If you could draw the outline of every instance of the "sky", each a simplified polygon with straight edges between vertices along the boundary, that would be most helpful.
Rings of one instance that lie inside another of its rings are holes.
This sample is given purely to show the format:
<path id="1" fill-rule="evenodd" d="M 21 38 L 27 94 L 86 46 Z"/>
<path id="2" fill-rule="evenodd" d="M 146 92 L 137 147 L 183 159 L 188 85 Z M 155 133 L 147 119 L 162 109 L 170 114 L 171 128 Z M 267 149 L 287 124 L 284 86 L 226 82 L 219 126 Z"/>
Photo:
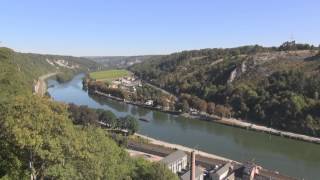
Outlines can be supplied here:
<path id="1" fill-rule="evenodd" d="M 285 41 L 293 39 L 299 42 L 310 43 L 318 46 L 320 42 L 320 21 L 319 14 L 320 0 L 314 0 L 189 0 L 77 0 L 0 0 L 0 46 L 6 46 L 20 52 L 30 52 L 48 54 L 55 54 L 79 56 L 128 55 L 163 54 L 167 54 L 184 50 L 208 48 L 224 48 L 258 44 L 266 46 L 277 46 Z"/>

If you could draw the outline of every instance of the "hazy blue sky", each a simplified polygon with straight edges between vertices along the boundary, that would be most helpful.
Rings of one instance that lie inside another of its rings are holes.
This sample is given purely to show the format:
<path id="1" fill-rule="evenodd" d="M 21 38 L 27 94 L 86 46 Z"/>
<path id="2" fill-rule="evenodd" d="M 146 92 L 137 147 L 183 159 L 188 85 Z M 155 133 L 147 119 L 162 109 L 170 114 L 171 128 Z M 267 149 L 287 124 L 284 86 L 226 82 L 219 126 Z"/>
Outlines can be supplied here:
<path id="1" fill-rule="evenodd" d="M 186 0 L 95 0 L 80 1 L 82 0 L 1 0 L 0 11 L 0 36 L 1 46 L 7 46 L 18 51 L 57 54 L 66 54 L 79 56 L 86 55 L 121 55 L 160 54 L 191 49 L 222 47 L 232 47 L 251 44 L 259 44 L 268 46 L 277 45 L 284 41 L 289 40 L 291 35 L 298 41 L 312 43 L 316 45 L 320 44 L 320 17 L 319 13 L 320 1 L 316 0 Z"/>

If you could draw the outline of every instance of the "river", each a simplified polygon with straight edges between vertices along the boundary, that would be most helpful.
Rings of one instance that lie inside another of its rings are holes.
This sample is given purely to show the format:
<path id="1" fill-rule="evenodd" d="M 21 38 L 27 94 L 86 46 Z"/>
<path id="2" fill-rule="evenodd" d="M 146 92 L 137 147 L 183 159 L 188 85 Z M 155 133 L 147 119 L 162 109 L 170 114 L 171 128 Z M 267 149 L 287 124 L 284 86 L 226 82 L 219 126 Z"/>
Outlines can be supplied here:
<path id="1" fill-rule="evenodd" d="M 195 147 L 203 151 L 221 156 L 241 162 L 249 161 L 253 161 L 265 168 L 278 171 L 283 174 L 295 177 L 311 180 L 320 179 L 320 145 L 299 141 L 252 131 L 242 129 L 199 120 L 189 119 L 173 115 L 147 109 L 103 98 L 88 95 L 86 91 L 82 90 L 82 79 L 84 75 L 81 74 L 74 77 L 72 81 L 61 84 L 54 80 L 48 80 L 48 91 L 54 100 L 67 103 L 74 103 L 80 105 L 86 105 L 93 108 L 100 108 L 112 111 L 119 117 L 128 115 L 132 115 L 138 118 L 142 117 L 152 120 L 148 122 L 139 121 L 139 133 L 149 136 L 156 139 L 186 146 L 191 148 Z"/>

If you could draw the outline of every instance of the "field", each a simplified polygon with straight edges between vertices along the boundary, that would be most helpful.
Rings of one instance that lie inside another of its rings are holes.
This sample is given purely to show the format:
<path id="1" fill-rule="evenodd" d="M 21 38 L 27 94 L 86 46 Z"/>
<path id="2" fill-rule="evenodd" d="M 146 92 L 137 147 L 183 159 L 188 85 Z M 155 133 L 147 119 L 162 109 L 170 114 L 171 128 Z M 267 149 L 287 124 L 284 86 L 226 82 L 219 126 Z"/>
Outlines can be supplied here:
<path id="1" fill-rule="evenodd" d="M 126 70 L 108 70 L 106 71 L 99 71 L 90 73 L 90 78 L 100 81 L 111 80 L 119 78 L 126 76 L 130 74 L 130 72 Z"/>

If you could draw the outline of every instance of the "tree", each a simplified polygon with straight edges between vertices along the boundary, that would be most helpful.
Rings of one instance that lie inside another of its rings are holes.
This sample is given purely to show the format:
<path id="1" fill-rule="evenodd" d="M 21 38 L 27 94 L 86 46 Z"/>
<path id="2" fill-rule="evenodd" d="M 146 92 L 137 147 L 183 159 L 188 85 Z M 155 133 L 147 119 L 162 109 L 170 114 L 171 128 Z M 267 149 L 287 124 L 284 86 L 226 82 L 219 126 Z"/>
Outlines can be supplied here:
<path id="1" fill-rule="evenodd" d="M 218 116 L 223 117 L 230 117 L 231 115 L 231 109 L 225 106 L 221 105 L 217 105 L 215 108 L 215 112 Z"/>
<path id="2" fill-rule="evenodd" d="M 199 110 L 199 111 L 206 112 L 207 110 L 207 103 L 206 101 L 199 98 L 195 96 L 193 96 L 191 97 L 191 101 L 192 107 L 193 107 Z"/>
<path id="3" fill-rule="evenodd" d="M 159 163 L 147 162 L 140 158 L 139 158 L 135 160 L 135 166 L 136 168 L 132 177 L 133 180 L 178 180 L 178 177 L 174 174 L 163 164 Z"/>
<path id="4" fill-rule="evenodd" d="M 182 99 L 182 111 L 185 112 L 189 112 L 189 107 L 190 109 L 188 101 L 184 99 L 183 101 Z"/>
<path id="5" fill-rule="evenodd" d="M 70 116 L 73 120 L 75 124 L 80 124 L 85 126 L 97 124 L 98 118 L 98 114 L 92 109 L 91 109 L 87 106 L 78 106 L 74 104 L 69 104 L 69 105 L 68 109 L 71 114 L 71 116 Z"/>
<path id="6" fill-rule="evenodd" d="M 99 109 L 97 110 L 98 116 L 98 118 L 100 122 L 106 123 L 107 127 L 111 128 L 115 128 L 117 124 L 117 118 L 114 113 L 113 113 L 110 111 L 105 110 L 101 109 Z"/>
<path id="7" fill-rule="evenodd" d="M 120 149 L 111 139 L 107 137 L 105 131 L 99 128 L 88 126 L 81 128 L 74 126 L 68 116 L 67 107 L 62 104 L 56 103 L 48 99 L 33 96 L 29 97 L 23 97 L 19 96 L 4 104 L 0 104 L 0 170 L 1 176 L 7 175 L 10 179 L 24 179 L 28 177 L 34 180 L 39 179 L 122 179 L 129 176 L 133 168 L 128 157 L 123 149 Z"/>
<path id="8" fill-rule="evenodd" d="M 138 123 L 136 119 L 132 116 L 125 116 L 127 117 L 123 117 L 119 119 L 119 123 L 118 126 L 120 129 L 127 130 L 129 135 L 131 135 L 138 131 Z"/>
<path id="9" fill-rule="evenodd" d="M 208 103 L 207 112 L 210 114 L 214 114 L 215 106 L 216 105 L 212 102 L 210 102 Z"/>

